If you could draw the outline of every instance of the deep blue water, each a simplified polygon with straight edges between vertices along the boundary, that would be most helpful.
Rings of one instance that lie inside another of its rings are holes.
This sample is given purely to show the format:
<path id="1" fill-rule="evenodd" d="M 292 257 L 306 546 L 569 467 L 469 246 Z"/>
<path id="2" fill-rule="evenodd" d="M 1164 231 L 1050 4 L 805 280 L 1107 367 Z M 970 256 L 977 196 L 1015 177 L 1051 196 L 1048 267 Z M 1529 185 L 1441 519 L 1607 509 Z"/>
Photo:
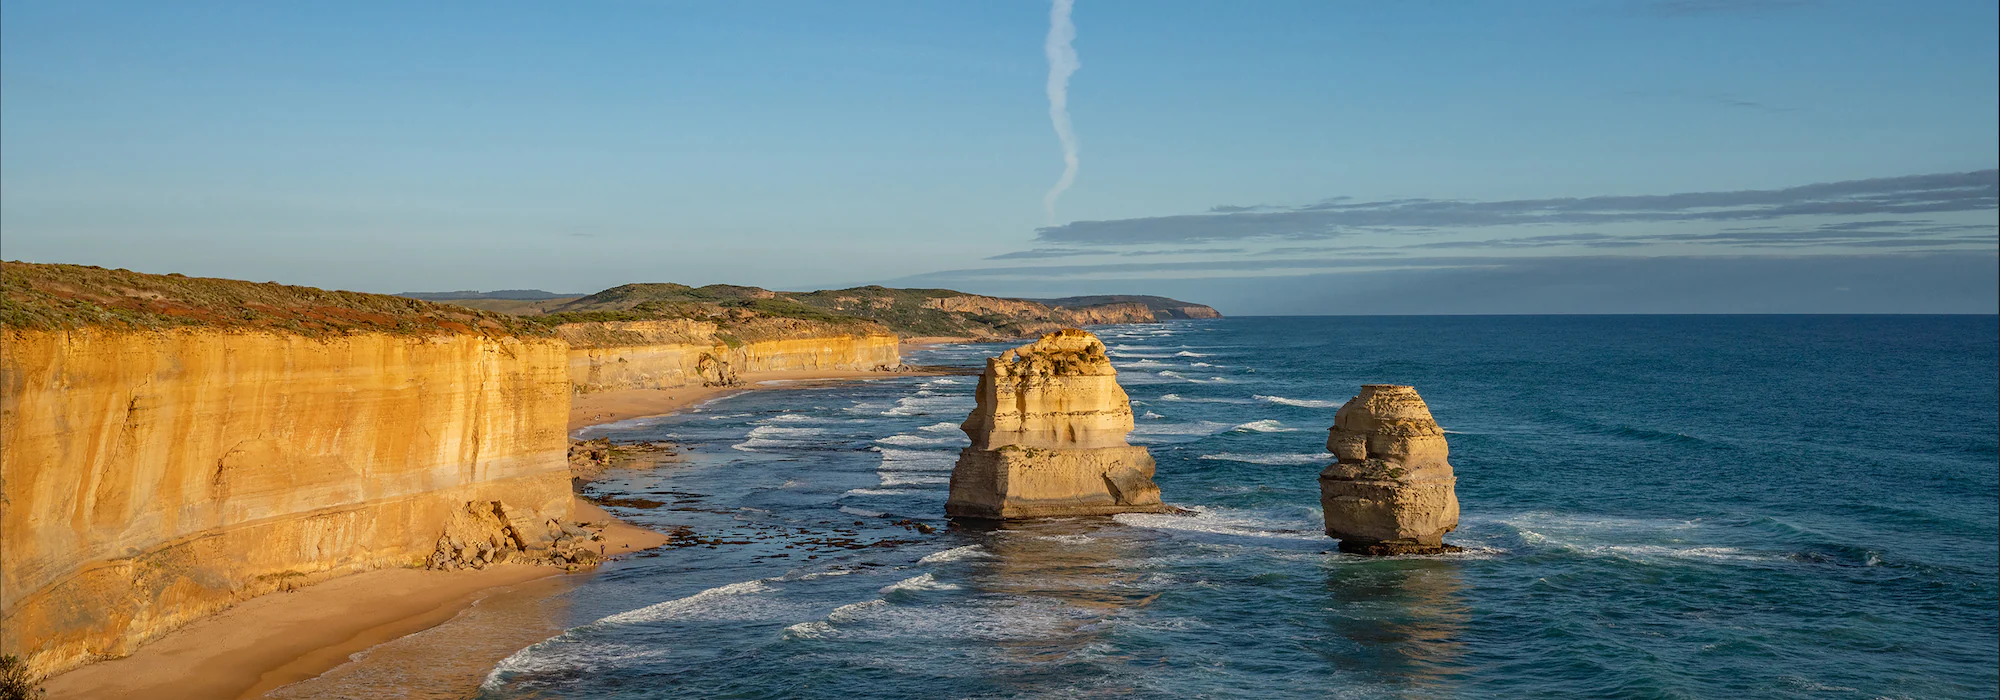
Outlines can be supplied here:
<path id="1" fill-rule="evenodd" d="M 1059 520 L 987 530 L 949 526 L 941 509 L 974 377 L 910 377 L 737 395 L 690 413 L 594 430 L 621 439 L 677 439 L 691 450 L 683 463 L 618 471 L 591 491 L 665 503 L 614 511 L 664 529 L 685 525 L 707 543 L 613 563 L 564 602 L 575 627 L 500 664 L 482 694 L 500 698 L 805 697 L 1349 697 L 1992 698 L 2000 689 L 2000 509 L 1999 328 L 1991 317 L 1553 317 L 1249 318 L 1101 328 L 1140 417 L 1132 440 L 1152 447 L 1165 499 L 1198 513 Z M 1364 383 L 1414 384 L 1448 432 L 1464 515 L 1454 556 L 1375 558 L 1338 554 L 1320 531 L 1316 479 L 1334 410 Z M 907 362 L 973 366 L 1006 346 L 948 346 L 910 353 Z M 934 535 L 896 524 L 906 520 L 940 527 Z"/>

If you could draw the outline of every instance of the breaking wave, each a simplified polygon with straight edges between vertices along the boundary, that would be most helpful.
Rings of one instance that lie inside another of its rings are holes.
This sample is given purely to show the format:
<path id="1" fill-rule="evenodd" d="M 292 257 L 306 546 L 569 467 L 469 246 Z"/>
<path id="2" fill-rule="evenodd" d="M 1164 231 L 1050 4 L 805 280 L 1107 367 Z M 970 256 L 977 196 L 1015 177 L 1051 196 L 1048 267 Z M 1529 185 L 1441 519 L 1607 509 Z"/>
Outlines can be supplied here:
<path id="1" fill-rule="evenodd" d="M 1253 395 L 1256 400 L 1282 405 L 1309 408 L 1337 408 L 1343 404 L 1340 402 L 1323 400 L 1295 399 L 1277 396 Z"/>

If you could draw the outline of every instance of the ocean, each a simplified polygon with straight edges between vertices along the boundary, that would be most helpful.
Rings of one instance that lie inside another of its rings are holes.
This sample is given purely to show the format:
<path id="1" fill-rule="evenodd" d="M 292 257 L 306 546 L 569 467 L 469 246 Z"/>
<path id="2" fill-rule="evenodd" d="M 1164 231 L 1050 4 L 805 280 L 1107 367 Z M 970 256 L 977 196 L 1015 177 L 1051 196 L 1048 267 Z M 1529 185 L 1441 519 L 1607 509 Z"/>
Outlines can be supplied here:
<path id="1" fill-rule="evenodd" d="M 1152 449 L 1164 498 L 1192 515 L 1128 515 L 971 527 L 943 519 L 946 488 L 976 376 L 903 376 L 730 395 L 683 414 L 585 429 L 586 437 L 680 442 L 684 458 L 660 466 L 614 470 L 587 490 L 621 517 L 682 534 L 683 544 L 619 561 L 547 603 L 567 631 L 514 653 L 490 672 L 479 695 L 491 698 L 1033 698 L 1066 697 L 1281 698 L 1991 698 L 2000 692 L 2000 452 L 2000 330 L 1994 317 L 1245 317 L 1100 328 L 1138 417 L 1132 441 Z M 1415 385 L 1447 432 L 1463 513 L 1455 554 L 1382 558 L 1340 554 L 1322 532 L 1316 481 L 1334 411 L 1365 382 Z M 935 346 L 906 353 L 906 362 L 974 367 L 1011 344 Z"/>

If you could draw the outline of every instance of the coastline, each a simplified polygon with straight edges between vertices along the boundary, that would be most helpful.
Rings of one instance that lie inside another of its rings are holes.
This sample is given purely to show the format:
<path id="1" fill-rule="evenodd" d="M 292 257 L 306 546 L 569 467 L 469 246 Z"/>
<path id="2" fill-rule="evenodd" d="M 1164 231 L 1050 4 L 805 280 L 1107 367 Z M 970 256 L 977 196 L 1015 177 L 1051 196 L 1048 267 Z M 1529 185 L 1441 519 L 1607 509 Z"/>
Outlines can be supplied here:
<path id="1" fill-rule="evenodd" d="M 503 564 L 480 570 L 438 571 L 410 568 L 381 569 L 342 576 L 294 591 L 251 598 L 148 643 L 126 657 L 95 662 L 44 681 L 48 698 L 146 697 L 164 699 L 257 698 L 283 686 L 316 678 L 348 663 L 355 654 L 451 622 L 474 605 L 519 590 L 544 590 L 542 583 L 595 575 L 596 567 L 572 574 L 550 566 Z M 821 382 L 929 374 L 923 371 L 894 373 L 840 370 L 747 373 L 739 386 L 609 391 L 575 396 L 570 409 L 568 431 L 626 420 L 673 414 L 714 398 L 745 391 L 781 389 Z M 657 547 L 670 540 L 666 535 L 619 520 L 595 505 L 577 497 L 573 521 L 604 524 L 605 550 L 614 557 Z M 478 677 L 442 678 L 463 692 L 475 688 L 485 670 L 519 647 L 506 647 L 504 652 L 481 649 L 477 659 L 454 650 L 453 666 L 460 670 L 478 667 Z M 530 636 L 546 630 L 522 630 Z"/>

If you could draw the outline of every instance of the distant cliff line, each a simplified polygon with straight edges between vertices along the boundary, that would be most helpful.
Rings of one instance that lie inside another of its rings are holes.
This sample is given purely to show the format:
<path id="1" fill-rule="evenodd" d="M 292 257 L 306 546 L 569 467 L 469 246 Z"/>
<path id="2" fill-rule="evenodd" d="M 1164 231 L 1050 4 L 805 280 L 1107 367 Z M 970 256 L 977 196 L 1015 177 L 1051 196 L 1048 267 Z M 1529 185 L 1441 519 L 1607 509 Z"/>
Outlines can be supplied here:
<path id="1" fill-rule="evenodd" d="M 873 286 L 811 292 L 786 292 L 734 285 L 689 286 L 661 283 L 624 285 L 588 295 L 567 296 L 534 290 L 508 290 L 493 292 L 405 293 L 410 297 L 533 318 L 623 321 L 689 319 L 711 320 L 735 310 L 750 310 L 769 316 L 828 321 L 839 319 L 876 322 L 900 337 L 959 337 L 986 340 L 1032 337 L 1064 327 L 1118 323 L 1144 323 L 1170 319 L 1221 318 L 1221 314 L 1209 306 L 1162 297 L 1138 295 L 1087 296 L 1052 299 L 1017 299 L 972 294 L 946 289 L 901 289 Z"/>

